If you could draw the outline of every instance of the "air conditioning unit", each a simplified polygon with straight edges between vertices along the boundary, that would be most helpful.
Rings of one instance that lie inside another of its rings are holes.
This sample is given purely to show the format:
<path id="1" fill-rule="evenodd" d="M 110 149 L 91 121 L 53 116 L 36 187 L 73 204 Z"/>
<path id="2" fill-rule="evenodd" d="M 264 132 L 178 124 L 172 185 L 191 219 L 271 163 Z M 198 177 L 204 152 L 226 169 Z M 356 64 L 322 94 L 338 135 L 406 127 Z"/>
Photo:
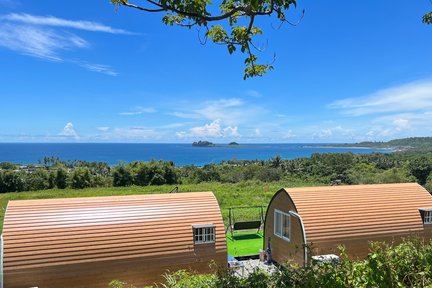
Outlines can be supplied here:
<path id="1" fill-rule="evenodd" d="M 320 255 L 312 256 L 312 259 L 313 263 L 327 263 L 331 262 L 336 264 L 340 263 L 340 257 L 334 254 L 326 254 L 324 255 Z"/>

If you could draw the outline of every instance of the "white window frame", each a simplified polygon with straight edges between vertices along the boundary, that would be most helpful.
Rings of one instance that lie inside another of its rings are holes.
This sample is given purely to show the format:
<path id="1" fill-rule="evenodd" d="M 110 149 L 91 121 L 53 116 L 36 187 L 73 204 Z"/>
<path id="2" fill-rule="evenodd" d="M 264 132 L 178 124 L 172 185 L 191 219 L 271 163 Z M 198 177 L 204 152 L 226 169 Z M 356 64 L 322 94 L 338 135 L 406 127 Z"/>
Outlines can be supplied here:
<path id="1" fill-rule="evenodd" d="M 423 223 L 426 224 L 432 224 L 432 211 L 425 210 L 424 213 L 424 219 Z"/>
<path id="2" fill-rule="evenodd" d="M 210 244 L 215 243 L 216 239 L 216 226 L 213 224 L 199 224 L 197 225 L 192 225 L 193 231 L 193 240 L 195 245 L 208 244 Z"/>
<path id="3" fill-rule="evenodd" d="M 277 209 L 274 209 L 274 235 L 288 242 L 291 242 L 291 215 L 288 213 L 281 211 Z M 282 216 L 288 217 L 289 221 L 289 227 L 288 231 L 289 237 L 284 236 L 283 233 L 284 228 L 283 226 L 284 220 L 283 222 L 283 217 L 280 218 L 280 227 L 281 234 L 278 234 L 276 224 L 277 214 L 279 214 Z"/>

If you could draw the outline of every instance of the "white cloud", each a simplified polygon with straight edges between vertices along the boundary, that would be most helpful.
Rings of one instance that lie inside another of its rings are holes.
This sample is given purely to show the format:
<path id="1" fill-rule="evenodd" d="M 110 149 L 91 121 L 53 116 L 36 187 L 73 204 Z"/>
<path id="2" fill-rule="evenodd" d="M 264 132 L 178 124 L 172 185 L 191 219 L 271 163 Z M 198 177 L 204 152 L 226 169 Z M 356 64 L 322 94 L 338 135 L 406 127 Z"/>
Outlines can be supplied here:
<path id="1" fill-rule="evenodd" d="M 245 91 L 245 94 L 251 97 L 256 98 L 261 98 L 262 96 L 262 95 L 259 91 L 252 89 Z"/>
<path id="2" fill-rule="evenodd" d="M 192 119 L 204 119 L 212 121 L 219 120 L 222 124 L 233 126 L 253 121 L 267 113 L 263 108 L 249 104 L 238 98 L 230 98 L 226 99 L 222 99 L 210 101 L 206 101 L 202 103 L 189 105 L 183 109 L 168 114 L 179 118 Z"/>
<path id="3" fill-rule="evenodd" d="M 432 126 L 429 124 L 432 123 L 432 112 L 426 111 L 427 112 L 409 113 L 401 113 L 379 117 L 373 120 L 372 123 L 373 125 L 385 130 L 388 129 L 392 131 L 391 135 L 392 134 L 401 136 L 430 135 L 432 132 Z"/>
<path id="4" fill-rule="evenodd" d="M 225 137 L 240 137 L 240 134 L 238 132 L 238 128 L 237 126 L 233 127 L 229 126 L 223 129 L 223 131 L 222 135 Z"/>
<path id="5" fill-rule="evenodd" d="M 86 69 L 94 72 L 98 72 L 104 74 L 112 76 L 117 76 L 118 74 L 117 72 L 112 69 L 113 68 L 107 65 L 97 64 L 91 64 L 87 63 L 85 64 L 80 64 L 80 66 L 86 68 Z"/>
<path id="6" fill-rule="evenodd" d="M 378 139 L 383 140 L 381 139 L 386 139 L 395 134 L 395 130 L 381 126 L 373 126 L 375 127 L 371 127 L 370 130 L 365 133 L 366 138 L 364 139 L 370 140 L 374 140 L 374 141 Z"/>
<path id="7" fill-rule="evenodd" d="M 119 115 L 128 116 L 136 115 L 140 115 L 146 113 L 154 113 L 158 111 L 155 108 L 151 107 L 144 107 L 138 106 L 132 111 L 124 112 L 120 112 Z"/>
<path id="8" fill-rule="evenodd" d="M 353 119 L 347 121 L 346 125 L 350 125 L 353 129 L 346 133 L 329 128 L 323 130 L 315 133 L 313 137 L 320 138 L 327 138 L 336 139 L 337 135 L 346 135 L 346 137 L 354 137 L 360 140 L 375 140 L 377 141 L 415 136 L 429 136 L 432 132 L 432 128 L 430 124 L 432 121 L 432 80 L 422 80 L 379 90 L 369 95 L 357 98 L 349 98 L 336 101 L 328 105 L 328 108 L 337 109 L 343 114 Z M 351 117 L 364 116 L 370 115 L 368 119 L 364 117 L 357 121 Z"/>
<path id="9" fill-rule="evenodd" d="M 74 128 L 73 124 L 70 122 L 68 122 L 63 129 L 58 135 L 61 136 L 71 138 L 73 138 L 77 140 L 79 139 L 79 137 L 77 133 Z"/>
<path id="10" fill-rule="evenodd" d="M 234 137 L 240 137 L 240 134 L 238 132 L 238 128 L 236 125 L 235 127 L 229 126 L 222 128 L 221 125 L 221 121 L 218 119 L 210 123 L 202 126 L 192 127 L 188 133 L 184 131 L 176 132 L 176 136 L 179 138 L 213 138 Z"/>
<path id="11" fill-rule="evenodd" d="M 188 138 L 188 134 L 186 132 L 182 131 L 179 131 L 175 133 L 176 137 L 181 138 Z"/>
<path id="12" fill-rule="evenodd" d="M 110 137 L 111 139 L 122 140 L 145 140 L 149 139 L 153 140 L 156 139 L 160 139 L 160 133 L 151 128 L 143 127 L 128 127 L 126 128 L 115 128 L 113 131 L 112 135 Z"/>
<path id="13" fill-rule="evenodd" d="M 215 101 L 210 101 L 206 103 L 204 107 L 195 111 L 197 113 L 203 117 L 207 119 L 215 121 L 217 119 L 229 124 L 236 124 L 244 114 L 242 110 L 237 108 L 244 106 L 244 102 L 242 100 L 235 98 L 230 99 L 223 99 Z"/>
<path id="14" fill-rule="evenodd" d="M 283 133 L 283 134 L 282 138 L 287 139 L 291 139 L 296 137 L 297 135 L 296 136 L 290 128 L 287 132 Z"/>
<path id="15" fill-rule="evenodd" d="M 190 129 L 191 133 L 192 136 L 203 137 L 221 137 L 222 133 L 219 120 L 216 120 L 209 124 L 206 124 L 203 126 L 194 127 Z"/>
<path id="16" fill-rule="evenodd" d="M 397 118 L 392 121 L 393 126 L 394 124 L 396 128 L 396 129 L 400 131 L 401 130 L 405 130 L 410 128 L 411 127 L 410 122 L 408 119 L 401 118 Z"/>
<path id="17" fill-rule="evenodd" d="M 258 128 L 257 127 L 254 131 L 255 136 L 259 136 L 258 137 L 262 135 L 261 130 Z"/>
<path id="18" fill-rule="evenodd" d="M 183 127 L 190 124 L 191 123 L 173 123 L 169 124 L 163 125 L 158 128 L 162 129 L 169 129 Z"/>
<path id="19" fill-rule="evenodd" d="M 110 127 L 97 127 L 97 130 L 101 132 L 105 132 L 109 131 Z"/>
<path id="20" fill-rule="evenodd" d="M 166 114 L 171 115 L 179 118 L 190 119 L 198 119 L 202 118 L 202 116 L 196 113 L 192 113 L 184 112 L 174 111 L 176 112 L 171 112 Z"/>
<path id="21" fill-rule="evenodd" d="M 36 27 L 17 25 L 7 24 L 0 24 L 0 45 L 13 51 L 35 57 L 51 60 L 60 61 L 62 60 L 58 53 L 61 50 L 65 50 L 75 48 L 84 48 L 88 46 L 88 43 L 83 39 L 75 35 L 71 34 L 62 35 L 49 29 L 40 29 Z"/>
<path id="22" fill-rule="evenodd" d="M 345 128 L 341 127 L 343 126 L 338 125 L 338 126 L 327 128 L 323 128 L 316 132 L 312 134 L 312 137 L 316 139 L 327 139 L 332 138 L 339 139 L 343 138 L 344 139 L 356 137 L 353 129 Z"/>
<path id="23" fill-rule="evenodd" d="M 342 113 L 353 116 L 357 116 L 380 113 L 391 113 L 415 111 L 423 111 L 427 109 L 432 109 L 432 81 L 418 81 L 402 85 L 380 90 L 367 96 L 356 98 L 349 98 L 336 101 L 328 105 L 329 108 L 341 110 Z"/>
<path id="24" fill-rule="evenodd" d="M 11 13 L 6 15 L 0 16 L 0 20 L 1 19 L 13 22 L 18 22 L 32 25 L 49 26 L 68 28 L 71 28 L 95 32 L 102 32 L 114 34 L 135 34 L 124 30 L 115 28 L 96 22 L 80 20 L 71 20 L 63 19 L 52 16 L 40 16 L 32 15 L 24 13 L 19 14 L 15 13 Z"/>
<path id="25" fill-rule="evenodd" d="M 18 53 L 51 61 L 70 63 L 78 65 L 90 71 L 101 73 L 112 76 L 116 76 L 117 72 L 108 65 L 90 63 L 86 61 L 67 59 L 62 54 L 67 51 L 90 48 L 90 43 L 86 40 L 79 36 L 66 30 L 68 28 L 72 28 L 95 32 L 102 32 L 118 34 L 132 34 L 121 29 L 116 29 L 99 23 L 87 21 L 75 21 L 67 20 L 50 16 L 37 16 L 26 14 L 17 14 L 14 13 L 0 16 L 0 46 Z"/>
<path id="26" fill-rule="evenodd" d="M 328 138 L 333 135 L 333 133 L 331 129 L 322 129 L 322 130 L 314 134 L 314 137 L 319 138 Z"/>
<path id="27" fill-rule="evenodd" d="M 244 101 L 240 99 L 236 98 L 233 98 L 229 99 L 221 99 L 216 101 L 210 102 L 209 106 L 212 106 L 220 108 L 236 107 L 244 105 Z"/>

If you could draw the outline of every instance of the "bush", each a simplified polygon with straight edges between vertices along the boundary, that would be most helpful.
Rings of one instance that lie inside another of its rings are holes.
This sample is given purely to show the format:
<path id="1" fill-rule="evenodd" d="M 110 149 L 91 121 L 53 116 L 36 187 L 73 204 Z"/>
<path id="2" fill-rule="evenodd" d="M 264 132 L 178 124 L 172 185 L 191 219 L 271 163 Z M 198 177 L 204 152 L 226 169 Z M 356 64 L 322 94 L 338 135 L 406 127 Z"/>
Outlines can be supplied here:
<path id="1" fill-rule="evenodd" d="M 430 173 L 428 177 L 426 182 L 425 187 L 431 194 L 432 192 L 432 173 Z"/>
<path id="2" fill-rule="evenodd" d="M 187 288 L 191 287 L 198 288 L 206 288 L 214 286 L 215 276 L 211 274 L 197 274 L 184 270 L 180 270 L 170 274 L 164 274 L 165 282 L 161 285 L 165 288 Z"/>
<path id="3" fill-rule="evenodd" d="M 278 168 L 274 168 L 268 167 L 260 170 L 257 175 L 257 179 L 263 182 L 270 182 L 279 181 L 281 178 L 281 170 Z"/>
<path id="4" fill-rule="evenodd" d="M 58 169 L 56 173 L 55 182 L 56 187 L 60 189 L 65 189 L 67 186 L 67 172 L 63 169 Z"/>
<path id="5" fill-rule="evenodd" d="M 0 171 L 0 192 L 4 193 L 5 192 L 15 192 L 26 191 L 27 189 L 27 174 L 23 172 L 19 172 L 7 170 L 5 171 Z"/>
<path id="6" fill-rule="evenodd" d="M 70 179 L 71 187 L 75 189 L 80 189 L 87 188 L 92 186 L 92 178 L 89 170 L 87 167 L 81 168 L 81 167 L 75 169 L 70 176 Z"/>
<path id="7" fill-rule="evenodd" d="M 133 179 L 132 174 L 129 168 L 125 166 L 121 165 L 116 167 L 115 168 L 113 172 L 113 186 L 118 187 L 131 186 L 133 183 Z"/>
<path id="8" fill-rule="evenodd" d="M 420 157 L 414 159 L 409 162 L 409 168 L 412 175 L 416 177 L 419 184 L 421 185 L 425 185 L 427 178 L 432 171 L 432 161 L 429 159 L 425 157 Z"/>
<path id="9" fill-rule="evenodd" d="M 28 175 L 28 190 L 42 190 L 49 189 L 50 187 L 49 179 L 49 175 L 46 170 L 39 169 L 29 174 Z"/>
<path id="10" fill-rule="evenodd" d="M 0 169 L 8 170 L 12 170 L 16 169 L 17 165 L 13 163 L 7 162 L 0 162 Z"/>

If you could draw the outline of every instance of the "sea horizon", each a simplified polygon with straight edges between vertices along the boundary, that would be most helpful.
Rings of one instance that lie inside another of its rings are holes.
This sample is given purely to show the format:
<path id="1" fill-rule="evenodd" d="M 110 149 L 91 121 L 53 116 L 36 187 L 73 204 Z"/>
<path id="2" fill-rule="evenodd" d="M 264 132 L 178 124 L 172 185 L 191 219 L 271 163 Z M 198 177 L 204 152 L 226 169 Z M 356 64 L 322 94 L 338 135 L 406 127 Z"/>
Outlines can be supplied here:
<path id="1" fill-rule="evenodd" d="M 116 141 L 110 142 L 105 141 L 97 142 L 91 142 L 93 141 L 85 142 L 78 141 L 74 142 L 40 142 L 34 141 L 36 142 L 24 142 L 18 141 L 0 142 L 0 144 L 179 144 L 192 145 L 193 142 L 204 141 L 208 140 L 196 140 L 189 142 L 119 142 L 114 142 Z M 325 145 L 351 144 L 356 144 L 360 142 L 244 142 L 232 141 L 220 142 L 208 141 L 217 145 L 227 145 L 232 142 L 235 142 L 241 145 L 270 144 L 279 144 L 283 145 L 298 144 L 306 144 L 304 145 L 310 144 L 314 145 L 318 144 Z"/>
<path id="2" fill-rule="evenodd" d="M 226 143 L 215 143 L 216 147 L 193 147 L 191 143 L 110 143 L 106 142 L 98 143 L 92 142 L 86 143 L 82 142 L 78 143 L 29 143 L 25 142 L 11 143 L 2 142 L 0 146 L 0 162 L 10 162 L 18 164 L 39 164 L 44 157 L 57 157 L 62 160 L 67 161 L 79 160 L 91 162 L 104 162 L 110 165 L 114 165 L 124 162 L 160 160 L 171 161 L 180 166 L 191 165 L 202 166 L 208 164 L 216 164 L 230 160 L 268 160 L 279 155 L 284 159 L 291 159 L 308 157 L 316 153 L 338 153 L 351 152 L 355 154 L 364 154 L 377 152 L 386 153 L 393 152 L 393 150 L 385 148 L 353 147 L 336 147 L 330 146 L 343 143 L 242 143 L 238 146 L 230 146 Z"/>

